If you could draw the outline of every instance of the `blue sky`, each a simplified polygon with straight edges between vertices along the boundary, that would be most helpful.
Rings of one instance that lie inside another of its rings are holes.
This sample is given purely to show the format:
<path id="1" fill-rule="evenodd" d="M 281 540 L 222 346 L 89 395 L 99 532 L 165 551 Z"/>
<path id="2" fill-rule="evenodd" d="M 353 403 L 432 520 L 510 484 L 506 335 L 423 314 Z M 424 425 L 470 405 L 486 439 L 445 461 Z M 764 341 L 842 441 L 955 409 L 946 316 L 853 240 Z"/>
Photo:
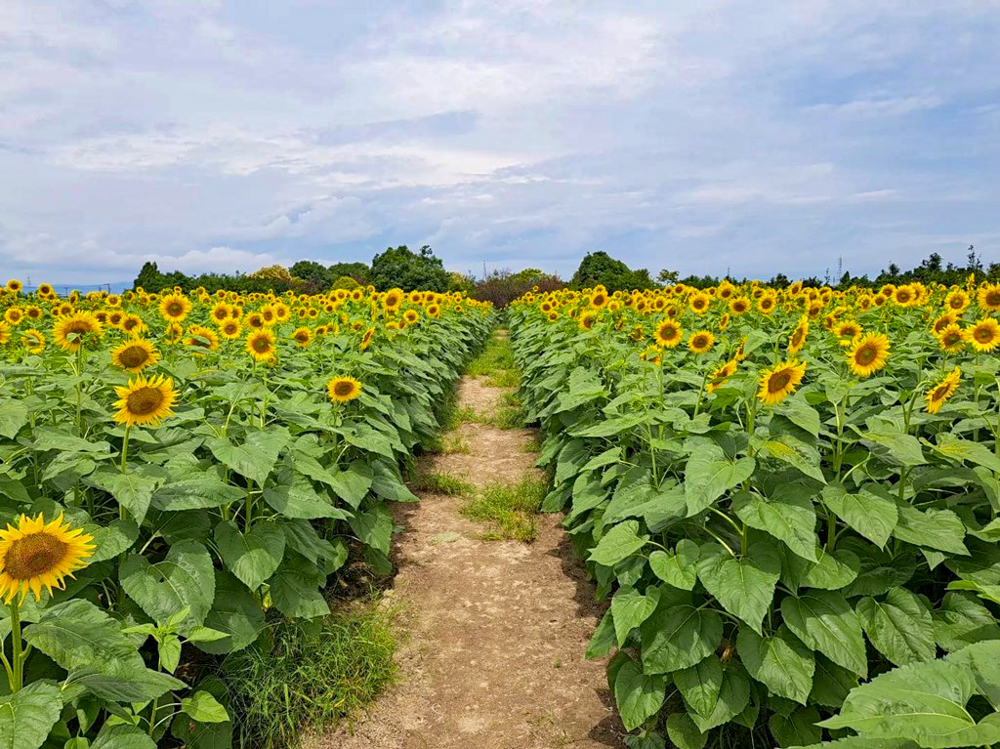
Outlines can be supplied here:
<path id="1" fill-rule="evenodd" d="M 892 261 L 909 266 L 934 251 L 958 263 L 972 243 L 987 261 L 1000 260 L 1000 8 L 999 1 L 699 0 L 618 3 L 511 0 L 504 2 L 228 2 L 209 0 L 4 0 L 0 5 L 0 276 L 72 284 L 129 281 L 146 259 L 166 270 L 251 270 L 274 262 L 365 260 L 389 244 L 431 245 L 451 270 L 536 267 L 570 276 L 585 252 L 602 249 L 636 267 L 767 277 L 779 271 L 793 277 L 845 270 L 874 273 Z"/>

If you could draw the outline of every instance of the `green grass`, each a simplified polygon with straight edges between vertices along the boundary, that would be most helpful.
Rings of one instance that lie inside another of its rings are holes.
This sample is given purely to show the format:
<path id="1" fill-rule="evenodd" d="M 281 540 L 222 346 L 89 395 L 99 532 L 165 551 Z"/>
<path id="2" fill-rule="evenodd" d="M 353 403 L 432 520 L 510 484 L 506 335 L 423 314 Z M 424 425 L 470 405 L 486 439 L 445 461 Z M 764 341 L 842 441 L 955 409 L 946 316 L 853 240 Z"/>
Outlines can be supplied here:
<path id="1" fill-rule="evenodd" d="M 473 495 L 476 491 L 476 487 L 460 478 L 436 472 L 418 474 L 412 483 L 412 490 L 455 496 L 462 496 Z"/>
<path id="2" fill-rule="evenodd" d="M 487 487 L 462 507 L 461 512 L 464 516 L 477 521 L 488 523 L 488 530 L 484 532 L 483 538 L 487 540 L 504 540 L 511 539 L 526 542 L 534 541 L 536 534 L 535 516 L 546 493 L 546 485 L 542 480 L 526 479 L 514 485 L 500 483 Z"/>
<path id="3" fill-rule="evenodd" d="M 441 439 L 439 453 L 444 454 L 471 454 L 471 449 L 467 441 L 461 437 L 456 435 L 446 435 Z"/>
<path id="4" fill-rule="evenodd" d="M 514 429 L 524 427 L 524 414 L 519 406 L 500 406 L 494 413 L 481 418 L 481 422 L 490 426 L 501 429 Z"/>
<path id="5" fill-rule="evenodd" d="M 472 361 L 466 366 L 466 374 L 473 376 L 494 375 L 500 370 L 515 370 L 516 366 L 511 345 L 509 340 L 494 337 L 489 342 L 484 350 Z"/>
<path id="6" fill-rule="evenodd" d="M 229 688 L 230 710 L 235 730 L 234 745 L 255 749 L 283 749 L 298 746 L 300 734 L 305 731 L 320 731 L 345 719 L 351 720 L 395 680 L 398 671 L 394 656 L 399 638 L 393 626 L 399 611 L 370 601 L 333 614 L 319 624 L 278 622 L 271 631 L 273 647 L 265 648 L 255 645 L 223 661 L 221 674 Z"/>
<path id="7" fill-rule="evenodd" d="M 507 369 L 503 370 L 499 370 L 488 376 L 485 384 L 490 387 L 517 387 L 520 382 L 520 375 L 517 369 Z"/>

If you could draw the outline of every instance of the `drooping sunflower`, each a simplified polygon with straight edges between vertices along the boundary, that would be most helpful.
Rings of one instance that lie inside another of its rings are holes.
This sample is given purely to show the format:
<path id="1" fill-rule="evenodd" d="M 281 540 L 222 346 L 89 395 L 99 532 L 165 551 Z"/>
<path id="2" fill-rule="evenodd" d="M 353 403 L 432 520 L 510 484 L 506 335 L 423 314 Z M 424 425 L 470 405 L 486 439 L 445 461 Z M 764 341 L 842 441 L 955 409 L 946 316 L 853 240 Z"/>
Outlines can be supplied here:
<path id="1" fill-rule="evenodd" d="M 362 388 L 361 383 L 356 379 L 349 377 L 333 377 L 328 384 L 328 395 L 333 402 L 344 403 L 350 401 L 360 396 Z"/>
<path id="2" fill-rule="evenodd" d="M 46 340 L 44 335 L 36 329 L 31 328 L 21 333 L 21 339 L 26 350 L 31 354 L 38 354 L 42 353 L 45 347 Z M 0 331 L 0 344 L 3 338 L 2 331 Z"/>
<path id="3" fill-rule="evenodd" d="M 0 345 L 5 344 L 10 340 L 10 325 L 6 322 L 0 319 Z"/>
<path id="4" fill-rule="evenodd" d="M 308 347 L 312 340 L 312 331 L 307 327 L 299 327 L 292 333 L 291 338 L 296 342 L 296 346 L 302 348 Z"/>
<path id="5" fill-rule="evenodd" d="M 682 339 L 684 331 L 678 321 L 671 319 L 666 319 L 659 324 L 654 332 L 654 338 L 659 346 L 667 348 L 672 348 L 678 345 Z"/>
<path id="6" fill-rule="evenodd" d="M 966 329 L 965 334 L 966 339 L 978 353 L 990 352 L 1000 345 L 1000 325 L 995 318 L 982 318 L 973 325 Z"/>
<path id="7" fill-rule="evenodd" d="M 20 515 L 17 527 L 9 524 L 5 530 L 0 530 L 0 594 L 8 604 L 19 594 L 22 602 L 30 590 L 38 602 L 43 586 L 51 595 L 53 588 L 63 589 L 65 577 L 73 577 L 73 573 L 87 565 L 86 560 L 94 553 L 93 537 L 65 522 L 62 513 L 47 524 L 40 513 L 35 519 Z"/>
<path id="8" fill-rule="evenodd" d="M 757 398 L 767 405 L 774 405 L 780 402 L 795 390 L 797 386 L 803 379 L 806 366 L 805 362 L 799 362 L 793 359 L 776 365 L 762 373 Z"/>
<path id="9" fill-rule="evenodd" d="M 589 331 L 593 329 L 598 319 L 598 313 L 595 311 L 585 311 L 580 315 L 579 324 L 579 328 L 582 330 Z"/>
<path id="10" fill-rule="evenodd" d="M 952 323 L 948 325 L 936 336 L 942 349 L 948 352 L 952 352 L 960 350 L 966 342 L 966 338 L 964 333 L 960 326 L 956 323 Z"/>
<path id="11" fill-rule="evenodd" d="M 990 312 L 1000 311 L 1000 284 L 992 283 L 981 286 L 977 294 L 977 304 L 984 310 Z"/>
<path id="12" fill-rule="evenodd" d="M 110 352 L 112 361 L 115 365 L 128 372 L 133 373 L 141 372 L 145 367 L 155 364 L 160 358 L 159 354 L 150 342 L 139 338 L 135 338 L 121 344 Z"/>
<path id="13" fill-rule="evenodd" d="M 246 350 L 256 361 L 266 361 L 270 359 L 274 356 L 276 350 L 275 343 L 275 336 L 270 328 L 265 327 L 251 332 L 246 339 Z"/>
<path id="14" fill-rule="evenodd" d="M 368 328 L 363 334 L 359 346 L 360 350 L 366 350 L 369 346 L 371 342 L 376 331 L 374 328 Z"/>
<path id="15" fill-rule="evenodd" d="M 173 413 L 172 407 L 176 399 L 173 380 L 162 376 L 155 377 L 148 379 L 140 374 L 134 379 L 129 381 L 127 385 L 115 389 L 119 399 L 114 405 L 119 409 L 114 417 L 115 421 L 130 427 L 137 425 L 157 426 L 162 420 Z"/>
<path id="16" fill-rule="evenodd" d="M 960 368 L 956 366 L 953 370 L 942 379 L 937 385 L 927 392 L 926 397 L 926 409 L 928 413 L 937 414 L 944 402 L 956 391 L 961 374 Z"/>
<path id="17" fill-rule="evenodd" d="M 688 348 L 694 353 L 699 354 L 707 352 L 714 345 L 715 337 L 709 330 L 701 330 L 692 333 L 688 340 Z"/>
<path id="18" fill-rule="evenodd" d="M 179 322 L 184 320 L 191 311 L 193 304 L 184 294 L 172 293 L 163 296 L 160 300 L 158 308 L 160 315 L 169 322 Z"/>
<path id="19" fill-rule="evenodd" d="M 710 374 L 706 384 L 706 392 L 711 393 L 720 387 L 737 371 L 738 365 L 736 360 L 732 359 L 719 366 Z"/>
<path id="20" fill-rule="evenodd" d="M 883 334 L 866 333 L 857 337 L 852 343 L 847 355 L 848 365 L 853 373 L 862 377 L 867 377 L 884 367 L 887 363 L 890 346 L 888 338 Z"/>
<path id="21" fill-rule="evenodd" d="M 90 335 L 100 335 L 103 329 L 96 317 L 91 312 L 81 311 L 67 316 L 61 317 L 55 325 L 53 331 L 54 340 L 61 348 L 73 352 L 77 351 L 83 343 L 85 338 Z"/>

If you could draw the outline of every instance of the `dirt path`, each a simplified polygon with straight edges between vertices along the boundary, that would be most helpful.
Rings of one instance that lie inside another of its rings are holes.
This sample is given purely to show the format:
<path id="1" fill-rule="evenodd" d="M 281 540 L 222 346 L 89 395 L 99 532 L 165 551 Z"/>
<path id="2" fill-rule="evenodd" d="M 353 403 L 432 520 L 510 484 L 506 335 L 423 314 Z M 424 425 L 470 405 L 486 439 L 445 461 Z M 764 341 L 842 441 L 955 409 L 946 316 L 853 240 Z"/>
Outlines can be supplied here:
<path id="1" fill-rule="evenodd" d="M 484 526 L 459 514 L 465 498 L 419 492 L 421 503 L 396 506 L 396 522 L 406 530 L 395 539 L 398 572 L 391 598 L 402 602 L 409 636 L 400 653 L 400 683 L 348 731 L 346 727 L 303 745 L 309 749 L 438 749 L 458 748 L 531 749 L 623 747 L 622 732 L 607 689 L 604 663 L 584 660 L 585 649 L 600 615 L 592 590 L 556 515 L 539 515 L 535 542 L 481 540 Z M 533 473 L 536 454 L 526 451 L 534 436 L 530 430 L 496 428 L 469 421 L 455 430 L 470 452 L 425 457 L 421 470 L 457 477 L 480 487 L 500 481 L 514 485 Z M 458 386 L 458 407 L 488 413 L 499 407 L 506 390 L 485 386 L 485 378 L 465 377 Z"/>

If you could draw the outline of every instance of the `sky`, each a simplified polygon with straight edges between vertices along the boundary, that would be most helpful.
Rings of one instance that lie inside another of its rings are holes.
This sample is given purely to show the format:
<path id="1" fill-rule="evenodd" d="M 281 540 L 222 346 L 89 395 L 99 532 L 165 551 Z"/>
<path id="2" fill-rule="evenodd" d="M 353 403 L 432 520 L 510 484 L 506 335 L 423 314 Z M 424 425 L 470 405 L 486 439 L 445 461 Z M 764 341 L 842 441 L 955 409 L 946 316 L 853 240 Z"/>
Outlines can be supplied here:
<path id="1" fill-rule="evenodd" d="M 581 3 L 550 0 L 323 2 L 319 0 L 0 0 L 0 277 L 76 285 L 128 282 L 148 259 L 162 270 L 248 272 L 273 263 L 366 261 L 389 245 L 431 246 L 449 269 L 464 272 L 531 267 L 570 276 L 585 253 L 603 249 L 633 267 L 754 277 L 876 273 L 892 262 L 909 268 L 933 251 L 961 264 L 971 243 L 988 263 L 1000 257 L 1000 0 L 673 0 Z"/>

